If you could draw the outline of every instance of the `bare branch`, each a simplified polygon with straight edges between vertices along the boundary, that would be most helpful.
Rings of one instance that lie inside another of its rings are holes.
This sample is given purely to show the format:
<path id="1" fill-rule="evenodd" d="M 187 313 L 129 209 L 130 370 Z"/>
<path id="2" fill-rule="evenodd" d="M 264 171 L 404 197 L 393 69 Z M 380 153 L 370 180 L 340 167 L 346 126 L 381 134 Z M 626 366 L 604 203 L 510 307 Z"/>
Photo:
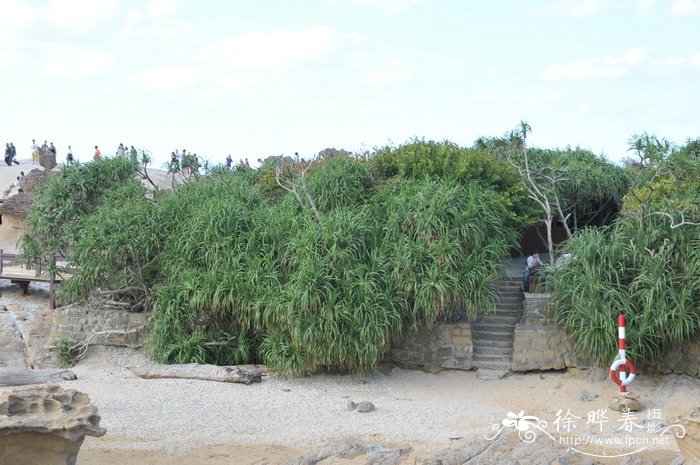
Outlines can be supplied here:
<path id="1" fill-rule="evenodd" d="M 676 223 L 674 217 L 670 213 L 666 212 L 653 212 L 653 214 L 664 216 L 670 219 L 670 228 L 674 229 L 685 225 L 689 225 L 700 226 L 700 222 L 691 222 L 686 220 L 683 212 L 681 210 L 680 214 L 681 218 L 681 223 Z"/>

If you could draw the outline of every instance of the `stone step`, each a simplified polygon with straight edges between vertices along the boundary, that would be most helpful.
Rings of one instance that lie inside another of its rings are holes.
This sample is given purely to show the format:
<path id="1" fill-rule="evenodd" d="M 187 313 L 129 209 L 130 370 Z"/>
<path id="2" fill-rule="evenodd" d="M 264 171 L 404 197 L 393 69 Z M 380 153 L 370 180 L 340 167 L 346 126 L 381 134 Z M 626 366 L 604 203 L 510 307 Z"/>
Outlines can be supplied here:
<path id="1" fill-rule="evenodd" d="M 473 342 L 485 340 L 496 341 L 508 341 L 512 343 L 513 339 L 513 332 L 509 330 L 507 331 L 476 331 L 472 333 Z"/>
<path id="2" fill-rule="evenodd" d="M 487 316 L 474 323 L 476 324 L 505 325 L 510 326 L 515 324 L 518 318 L 514 315 L 509 315 L 497 314 L 495 315 Z"/>
<path id="3" fill-rule="evenodd" d="M 482 360 L 490 357 L 484 357 L 485 355 L 489 356 L 494 355 L 509 356 L 512 360 L 513 349 L 512 345 L 508 347 L 484 346 L 480 344 L 473 344 L 473 353 L 475 358 Z"/>
<path id="4" fill-rule="evenodd" d="M 505 377 L 509 374 L 510 367 L 504 370 L 498 369 L 478 368 L 477 373 L 477 378 L 483 380 L 496 380 L 501 379 Z"/>
<path id="5" fill-rule="evenodd" d="M 523 311 L 523 306 L 521 305 L 507 306 L 502 305 L 498 305 L 495 309 L 495 310 L 503 312 L 503 311 L 514 312 L 518 312 L 522 313 Z"/>
<path id="6" fill-rule="evenodd" d="M 487 361 L 483 361 L 473 364 L 479 369 L 503 370 L 509 371 L 512 367 L 512 362 Z"/>
<path id="7" fill-rule="evenodd" d="M 487 339 L 473 339 L 473 347 L 482 347 L 505 348 L 513 348 L 513 344 L 512 341 L 497 340 Z"/>
<path id="8" fill-rule="evenodd" d="M 513 301 L 522 303 L 523 301 L 523 296 L 522 292 L 518 291 L 507 291 L 509 292 L 505 292 L 499 293 L 498 297 L 500 302 L 507 301 Z"/>
<path id="9" fill-rule="evenodd" d="M 512 305 L 516 304 L 521 306 L 523 301 L 522 297 L 516 296 L 501 296 L 497 304 L 506 305 Z"/>
<path id="10" fill-rule="evenodd" d="M 511 334 L 514 328 L 515 322 L 509 323 L 496 319 L 497 317 L 493 317 L 486 320 L 477 321 L 471 325 L 479 332 L 510 332 Z"/>
<path id="11" fill-rule="evenodd" d="M 512 361 L 512 353 L 495 353 L 473 352 L 473 359 L 476 361 L 485 361 L 489 360 L 498 361 Z"/>
<path id="12" fill-rule="evenodd" d="M 494 312 L 488 315 L 489 316 L 520 316 L 523 314 L 523 310 L 519 308 L 497 308 Z"/>
<path id="13" fill-rule="evenodd" d="M 522 297 L 522 293 L 521 288 L 522 284 L 516 284 L 518 285 L 499 286 L 495 288 L 496 292 L 501 293 L 519 293 Z"/>

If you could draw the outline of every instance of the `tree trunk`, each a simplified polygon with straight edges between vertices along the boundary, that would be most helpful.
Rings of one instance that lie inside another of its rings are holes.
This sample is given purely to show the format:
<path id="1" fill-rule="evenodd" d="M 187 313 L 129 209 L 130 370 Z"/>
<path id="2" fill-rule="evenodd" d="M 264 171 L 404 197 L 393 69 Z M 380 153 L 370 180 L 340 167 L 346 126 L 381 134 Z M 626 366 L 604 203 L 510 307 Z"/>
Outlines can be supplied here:
<path id="1" fill-rule="evenodd" d="M 266 372 L 266 368 L 262 366 L 251 368 L 247 366 L 243 368 L 236 366 L 224 366 L 193 364 L 172 365 L 158 364 L 150 364 L 152 365 L 132 366 L 127 368 L 138 377 L 146 379 L 167 378 L 191 379 L 235 383 L 242 383 L 247 385 L 256 382 L 260 382 L 262 373 Z"/>
<path id="2" fill-rule="evenodd" d="M 554 262 L 553 241 L 552 226 L 553 220 L 553 216 L 551 212 L 547 212 L 546 219 L 546 224 L 547 238 L 549 257 L 550 264 Z"/>
<path id="3" fill-rule="evenodd" d="M 12 368 L 0 368 L 0 385 L 11 386 L 16 386 L 36 384 L 41 384 L 59 382 L 65 380 L 73 380 L 77 379 L 76 375 L 72 372 L 68 370 L 44 369 L 41 370 Z"/>

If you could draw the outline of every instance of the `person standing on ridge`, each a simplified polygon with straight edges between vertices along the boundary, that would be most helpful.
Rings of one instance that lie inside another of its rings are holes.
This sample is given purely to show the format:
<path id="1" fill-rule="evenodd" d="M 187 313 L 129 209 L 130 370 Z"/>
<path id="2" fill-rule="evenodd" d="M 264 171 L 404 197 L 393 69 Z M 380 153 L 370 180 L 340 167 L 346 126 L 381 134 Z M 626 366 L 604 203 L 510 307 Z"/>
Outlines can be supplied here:
<path id="1" fill-rule="evenodd" d="M 138 161 L 138 156 L 137 151 L 134 147 L 133 144 L 130 148 L 130 156 L 131 160 L 133 163 L 137 163 Z"/>
<path id="2" fill-rule="evenodd" d="M 231 168 L 232 162 L 232 158 L 230 154 L 226 157 L 226 164 L 227 168 Z"/>
<path id="3" fill-rule="evenodd" d="M 95 147 L 94 159 L 100 159 L 101 157 L 101 153 L 97 145 Z"/>
<path id="4" fill-rule="evenodd" d="M 55 147 L 52 141 L 49 146 L 49 151 L 55 156 L 57 152 Z"/>
<path id="5" fill-rule="evenodd" d="M 71 146 L 69 144 L 66 157 L 66 161 L 68 165 L 72 165 L 74 161 L 74 159 Z"/>
<path id="6" fill-rule="evenodd" d="M 34 164 L 38 164 L 38 155 L 39 148 L 36 144 L 35 140 L 33 139 L 32 138 L 31 153 L 32 163 Z"/>

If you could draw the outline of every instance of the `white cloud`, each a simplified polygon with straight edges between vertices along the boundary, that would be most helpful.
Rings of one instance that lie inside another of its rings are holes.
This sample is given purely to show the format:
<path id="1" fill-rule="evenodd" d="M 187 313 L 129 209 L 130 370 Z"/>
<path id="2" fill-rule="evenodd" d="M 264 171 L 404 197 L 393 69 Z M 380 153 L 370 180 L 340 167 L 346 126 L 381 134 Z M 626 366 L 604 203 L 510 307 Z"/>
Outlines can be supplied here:
<path id="1" fill-rule="evenodd" d="M 541 74 L 542 78 L 548 80 L 571 79 L 584 79 L 617 77 L 625 75 L 631 69 L 642 62 L 646 54 L 645 49 L 627 49 L 620 56 L 606 57 L 596 57 L 586 61 L 575 62 L 567 64 L 553 64 L 544 69 Z"/>
<path id="2" fill-rule="evenodd" d="M 153 0 L 148 6 L 148 12 L 150 16 L 155 17 L 160 17 L 169 15 L 175 12 L 179 6 L 180 1 L 176 0 Z"/>
<path id="3" fill-rule="evenodd" d="M 691 63 L 697 68 L 700 68 L 700 53 L 696 53 L 691 59 Z"/>
<path id="4" fill-rule="evenodd" d="M 673 0 L 671 4 L 671 10 L 672 14 L 677 15 L 691 15 L 696 14 L 700 12 L 700 0 Z"/>
<path id="5" fill-rule="evenodd" d="M 605 0 L 559 0 L 548 5 L 546 8 L 550 14 L 557 16 L 589 17 L 598 14 L 605 8 L 606 4 Z"/>
<path id="6" fill-rule="evenodd" d="M 611 2 L 608 0 L 556 0 L 546 5 L 538 10 L 549 16 L 560 17 L 567 17 L 588 18 L 599 14 L 607 10 L 612 9 L 623 11 L 632 10 L 639 14 L 648 14 L 653 8 L 657 0 L 616 0 Z"/>
<path id="7" fill-rule="evenodd" d="M 38 13 L 29 3 L 23 0 L 0 0 L 0 24 L 4 27 L 23 26 L 33 21 L 37 17 Z"/>
<path id="8" fill-rule="evenodd" d="M 407 80 L 410 76 L 409 66 L 403 60 L 398 59 L 391 60 L 380 68 L 366 73 L 365 78 L 366 82 L 373 85 L 379 85 L 392 84 L 398 82 Z"/>
<path id="9" fill-rule="evenodd" d="M 140 11 L 134 10 L 128 13 L 125 18 L 125 23 L 127 27 L 135 25 L 143 20 L 144 16 L 143 15 Z"/>
<path id="10" fill-rule="evenodd" d="M 668 76 L 680 73 L 695 68 L 700 68 L 700 53 L 696 53 L 695 55 L 689 56 L 675 56 L 655 59 L 650 63 L 649 70 L 651 74 Z"/>
<path id="11" fill-rule="evenodd" d="M 140 87 L 151 89 L 169 90 L 178 88 L 194 86 L 204 78 L 204 74 L 199 70 L 189 66 L 177 65 L 156 68 L 131 76 L 128 80 Z"/>
<path id="12" fill-rule="evenodd" d="M 252 86 L 256 84 L 258 80 L 256 75 L 252 74 L 236 74 L 232 75 L 228 75 L 218 78 L 217 81 L 223 86 L 229 89 L 238 89 Z"/>
<path id="13" fill-rule="evenodd" d="M 77 78 L 85 76 L 94 76 L 106 72 L 111 68 L 113 61 L 112 55 L 106 52 L 100 51 L 75 51 L 63 50 L 59 52 L 53 52 L 42 65 L 41 68 L 44 73 L 52 75 L 63 75 Z"/>
<path id="14" fill-rule="evenodd" d="M 475 103 L 493 103 L 499 100 L 499 95 L 494 92 L 481 92 L 472 96 L 470 100 Z"/>
<path id="15" fill-rule="evenodd" d="M 215 61 L 219 65 L 227 65 L 238 69 L 261 70 L 277 70 L 286 68 L 297 63 L 309 61 L 322 57 L 332 50 L 337 40 L 338 33 L 335 29 L 325 26 L 319 26 L 300 30 L 276 30 L 269 32 L 252 32 L 239 36 L 224 37 L 213 44 L 204 48 L 199 52 L 202 58 Z"/>
<path id="16" fill-rule="evenodd" d="M 118 0 L 52 0 L 47 7 L 47 14 L 50 21 L 60 26 L 72 28 L 89 26 L 113 14 L 118 9 Z"/>
<path id="17" fill-rule="evenodd" d="M 394 12 L 408 9 L 423 3 L 428 3 L 433 0 L 326 0 L 327 3 L 346 6 L 377 9 Z"/>
<path id="18" fill-rule="evenodd" d="M 650 12 L 655 4 L 655 0 L 632 0 L 633 5 L 639 14 L 646 14 Z"/>

